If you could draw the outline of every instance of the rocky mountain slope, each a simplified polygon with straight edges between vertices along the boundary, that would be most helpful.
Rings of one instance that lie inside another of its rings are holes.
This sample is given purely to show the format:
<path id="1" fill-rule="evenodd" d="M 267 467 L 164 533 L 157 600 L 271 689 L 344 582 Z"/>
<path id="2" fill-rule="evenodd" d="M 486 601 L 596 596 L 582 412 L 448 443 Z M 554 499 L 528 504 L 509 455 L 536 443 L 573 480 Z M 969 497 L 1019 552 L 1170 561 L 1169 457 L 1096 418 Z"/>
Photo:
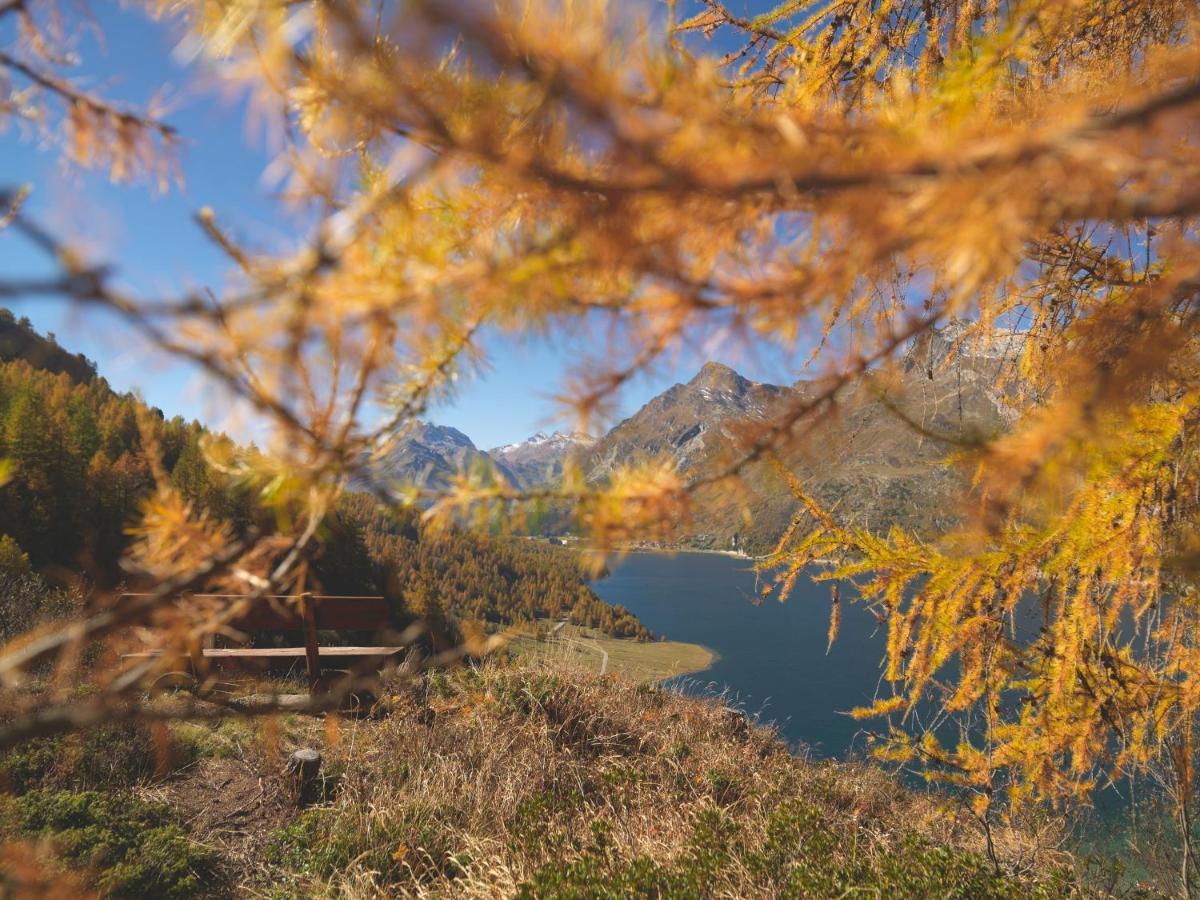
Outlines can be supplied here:
<path id="1" fill-rule="evenodd" d="M 920 531 L 944 527 L 958 514 L 950 499 L 961 487 L 960 474 L 943 463 L 954 438 L 1002 431 L 1015 416 L 1007 381 L 1021 344 L 1020 334 L 998 331 L 982 342 L 965 342 L 966 325 L 955 323 L 915 340 L 892 370 L 842 391 L 835 408 L 798 426 L 783 455 L 783 462 L 800 477 L 817 498 L 844 516 L 874 529 L 896 524 Z M 578 454 L 588 480 L 599 485 L 619 464 L 668 456 L 682 473 L 697 477 L 735 459 L 742 435 L 786 405 L 819 395 L 825 389 L 821 380 L 802 380 L 787 386 L 752 382 L 725 365 L 710 361 L 689 382 L 672 386 L 595 442 L 585 436 L 560 433 L 544 434 L 482 453 L 460 431 L 428 425 L 401 444 L 390 467 L 397 477 L 424 477 L 430 484 L 465 466 L 491 463 L 512 483 L 526 488 L 554 481 L 569 454 Z M 796 502 L 776 472 L 764 463 L 747 468 L 740 483 L 708 487 L 698 495 L 701 513 L 684 535 L 691 546 L 760 552 L 770 547 L 796 511 Z"/>
<path id="2" fill-rule="evenodd" d="M 395 443 L 387 457 L 378 464 L 377 476 L 393 482 L 409 483 L 432 488 L 443 487 L 455 473 L 470 471 L 480 466 L 495 466 L 507 477 L 512 477 L 506 468 L 478 449 L 468 436 L 454 428 L 417 420 L 412 424 L 404 436 Z"/>
<path id="3" fill-rule="evenodd" d="M 980 345 L 963 343 L 965 326 L 956 324 L 923 337 L 907 349 L 895 371 L 845 390 L 833 411 L 799 425 L 783 453 L 783 461 L 823 503 L 838 509 L 840 515 L 876 529 L 895 524 L 922 531 L 947 525 L 957 513 L 950 499 L 960 486 L 958 473 L 942 462 L 952 446 L 938 435 L 952 438 L 1002 430 L 1015 414 L 1006 393 L 1006 376 L 1020 346 L 1020 335 L 998 332 Z M 819 381 L 799 381 L 789 387 L 751 382 L 724 365 L 709 362 L 692 381 L 671 387 L 599 440 L 584 464 L 590 479 L 599 482 L 619 463 L 640 458 L 671 457 L 680 471 L 695 476 L 719 470 L 737 456 L 740 435 L 788 404 L 818 396 L 826 387 Z M 685 541 L 693 546 L 761 552 L 773 544 L 796 511 L 796 503 L 777 473 L 765 463 L 751 465 L 740 482 L 706 488 L 698 496 L 701 513 L 686 533 Z"/>
<path id="4" fill-rule="evenodd" d="M 789 392 L 786 388 L 749 381 L 730 368 L 719 363 L 709 361 L 688 384 L 677 384 L 650 401 L 634 415 L 618 424 L 595 445 L 584 463 L 590 481 L 599 481 L 618 465 L 637 459 L 670 455 L 681 472 L 700 469 L 731 437 L 729 426 L 748 419 L 764 419 Z"/>
<path id="5" fill-rule="evenodd" d="M 1011 402 L 1008 378 L 1019 347 L 1019 336 L 1002 333 L 983 346 L 964 346 L 947 362 L 947 353 L 961 337 L 961 329 L 953 327 L 925 336 L 907 351 L 891 378 L 874 384 L 860 382 L 842 398 L 835 413 L 803 432 L 783 461 L 827 507 L 836 507 L 841 517 L 877 530 L 896 524 L 918 532 L 942 529 L 961 514 L 955 500 L 965 486 L 962 473 L 946 464 L 946 456 L 955 449 L 952 439 L 996 434 L 1008 427 L 1018 412 Z M 795 509 L 773 474 L 758 468 L 747 477 L 764 501 L 762 514 L 746 536 L 751 546 L 759 546 L 776 538 Z M 819 384 L 803 381 L 792 388 L 805 394 L 818 390 Z"/>

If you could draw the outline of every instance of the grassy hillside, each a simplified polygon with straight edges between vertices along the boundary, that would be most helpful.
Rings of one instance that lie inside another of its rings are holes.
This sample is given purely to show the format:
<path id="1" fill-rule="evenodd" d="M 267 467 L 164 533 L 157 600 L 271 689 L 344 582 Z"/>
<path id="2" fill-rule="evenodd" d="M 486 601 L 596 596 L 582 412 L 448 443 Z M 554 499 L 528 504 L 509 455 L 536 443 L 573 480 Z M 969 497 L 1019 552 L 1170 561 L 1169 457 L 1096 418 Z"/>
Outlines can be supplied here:
<path id="1" fill-rule="evenodd" d="M 523 629 L 506 644 L 509 650 L 527 660 L 540 661 L 559 668 L 569 667 L 588 673 L 619 675 L 641 684 L 655 684 L 675 676 L 702 672 L 713 664 L 717 654 L 702 645 L 677 641 L 644 641 L 613 637 L 598 630 L 560 622 L 540 621 L 535 627 Z"/>
<path id="2" fill-rule="evenodd" d="M 88 860 L 97 870 L 88 876 L 115 896 L 189 896 L 722 897 L 1053 897 L 1069 895 L 1068 857 L 1038 852 L 1031 830 L 995 834 L 1002 865 L 1021 863 L 1021 876 L 998 875 L 969 816 L 945 800 L 910 792 L 873 767 L 796 759 L 774 736 L 717 702 L 685 698 L 617 678 L 597 678 L 573 670 L 497 663 L 436 674 L 390 693 L 386 712 L 373 719 L 335 722 L 287 715 L 264 727 L 245 720 L 172 726 L 169 738 L 156 742 L 137 729 L 111 728 L 97 736 L 34 744 L 0 763 L 14 795 L 0 799 L 0 831 L 29 879 L 45 864 L 80 874 Z M 281 770 L 286 753 L 304 745 L 322 751 L 329 780 L 308 799 L 299 800 Z"/>

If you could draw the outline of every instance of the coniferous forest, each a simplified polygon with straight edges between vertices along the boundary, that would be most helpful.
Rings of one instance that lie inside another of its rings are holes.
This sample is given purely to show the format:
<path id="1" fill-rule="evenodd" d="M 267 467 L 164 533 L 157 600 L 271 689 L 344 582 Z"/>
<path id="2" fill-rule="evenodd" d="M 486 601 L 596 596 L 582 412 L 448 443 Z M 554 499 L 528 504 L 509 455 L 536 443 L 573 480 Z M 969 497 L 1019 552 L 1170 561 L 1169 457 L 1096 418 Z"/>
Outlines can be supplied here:
<path id="1" fill-rule="evenodd" d="M 561 547 L 506 537 L 492 537 L 458 530 L 434 531 L 423 528 L 418 511 L 379 508 L 368 496 L 360 494 L 348 497 L 339 511 L 337 524 L 317 568 L 329 591 L 375 592 L 402 599 L 404 609 L 433 623 L 449 618 L 493 624 L 516 623 L 547 617 L 594 627 L 618 637 L 649 639 L 651 634 L 628 610 L 603 602 L 587 585 L 588 565 L 581 556 Z"/>
<path id="2" fill-rule="evenodd" d="M 165 417 L 130 394 L 118 395 L 88 361 L 65 350 L 0 310 L 0 458 L 6 459 L 11 480 L 0 493 L 0 535 L 8 537 L 8 558 L 21 558 L 56 582 L 74 581 L 81 574 L 85 585 L 115 586 L 126 580 L 118 561 L 132 539 L 129 529 L 155 485 L 153 468 L 156 463 L 189 502 L 242 531 L 253 521 L 250 491 L 209 466 L 201 444 L 209 435 L 200 423 Z M 330 594 L 381 593 L 394 601 L 397 620 L 417 616 L 443 626 L 462 619 L 494 626 L 551 617 L 597 628 L 616 636 L 649 639 L 650 633 L 628 612 L 602 602 L 588 586 L 589 568 L 578 555 L 558 547 L 453 530 L 434 532 L 423 527 L 419 510 L 382 510 L 368 496 L 351 494 L 329 524 L 330 537 L 313 561 L 320 589 Z"/>

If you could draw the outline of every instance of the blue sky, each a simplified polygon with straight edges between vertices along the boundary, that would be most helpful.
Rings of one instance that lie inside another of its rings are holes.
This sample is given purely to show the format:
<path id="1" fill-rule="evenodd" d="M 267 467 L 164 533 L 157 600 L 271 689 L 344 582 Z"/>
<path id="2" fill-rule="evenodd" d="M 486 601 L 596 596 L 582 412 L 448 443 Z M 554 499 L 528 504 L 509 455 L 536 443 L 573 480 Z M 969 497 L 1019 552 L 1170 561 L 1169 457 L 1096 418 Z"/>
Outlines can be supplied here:
<path id="1" fill-rule="evenodd" d="M 172 99 L 165 119 L 178 129 L 185 143 L 181 162 L 186 185 L 159 196 L 144 185 L 111 185 L 103 176 L 64 166 L 55 152 L 11 127 L 0 136 L 0 187 L 33 186 L 28 210 L 89 248 L 96 260 L 112 263 L 120 277 L 144 294 L 176 295 L 185 287 L 221 285 L 228 267 L 223 256 L 204 239 L 192 220 L 197 210 L 208 205 L 242 237 L 268 246 L 290 239 L 288 222 L 280 216 L 262 175 L 272 155 L 249 126 L 242 99 L 220 88 L 174 54 L 178 31 L 117 3 L 92 4 L 104 42 L 88 34 L 78 48 L 84 64 L 77 72 L 109 98 L 142 105 L 161 89 Z M 552 419 L 557 407 L 549 399 L 564 372 L 583 354 L 603 352 L 603 344 L 579 338 L 567 342 L 536 339 L 513 345 L 490 341 L 486 371 L 462 384 L 454 400 L 431 411 L 430 419 L 464 430 L 481 448 L 518 440 L 538 430 L 564 425 Z M 12 303 L 15 313 L 28 316 L 39 330 L 55 332 L 61 344 L 97 360 L 100 371 L 120 390 L 136 390 L 169 415 L 179 414 L 238 431 L 246 427 L 226 420 L 231 402 L 187 365 L 158 356 L 136 340 L 121 323 L 56 300 L 37 299 Z M 790 381 L 797 376 L 778 355 L 736 356 L 712 346 L 688 349 L 627 389 L 617 413 L 625 416 L 672 383 L 689 379 L 707 358 L 716 358 L 759 380 Z M 39 274 L 46 266 L 19 237 L 0 232 L 0 271 L 6 278 Z"/>

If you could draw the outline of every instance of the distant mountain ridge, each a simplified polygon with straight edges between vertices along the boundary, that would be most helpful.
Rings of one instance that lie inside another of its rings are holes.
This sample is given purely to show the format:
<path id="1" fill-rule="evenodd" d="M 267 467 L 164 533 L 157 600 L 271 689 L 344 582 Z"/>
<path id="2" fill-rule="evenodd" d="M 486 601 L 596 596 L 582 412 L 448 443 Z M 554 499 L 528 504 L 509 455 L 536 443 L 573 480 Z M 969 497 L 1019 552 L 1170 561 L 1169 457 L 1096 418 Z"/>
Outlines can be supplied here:
<path id="1" fill-rule="evenodd" d="M 1009 428 L 1019 410 L 1011 403 L 1012 369 L 1023 338 L 1018 333 L 997 331 L 981 341 L 966 341 L 967 326 L 956 323 L 921 336 L 907 348 L 892 376 L 876 383 L 861 379 L 840 393 L 835 410 L 806 423 L 779 449 L 781 461 L 823 505 L 837 511 L 839 518 L 879 531 L 896 524 L 921 534 L 942 530 L 959 519 L 957 500 L 966 486 L 960 472 L 944 462 L 953 447 L 948 440 L 972 435 L 993 435 Z M 743 472 L 740 484 L 708 487 L 697 494 L 697 506 L 702 512 L 687 540 L 692 545 L 763 552 L 773 546 L 797 511 L 796 502 L 778 474 L 767 463 L 756 463 Z M 826 390 L 825 382 L 801 380 L 780 395 L 760 388 L 758 397 L 813 398 Z M 692 470 L 729 460 L 737 448 L 732 436 L 724 442 L 714 440 L 712 450 Z M 716 434 L 730 436 L 737 420 L 719 418 Z M 642 427 L 652 431 L 654 423 L 642 423 Z"/>
<path id="2" fill-rule="evenodd" d="M 556 431 L 549 434 L 539 432 L 523 441 L 489 449 L 486 454 L 508 473 L 509 480 L 521 487 L 530 487 L 553 482 L 561 476 L 566 459 L 582 457 L 595 443 L 595 438 L 582 433 Z"/>
<path id="3" fill-rule="evenodd" d="M 673 457 L 679 470 L 686 472 L 698 467 L 732 437 L 726 426 L 749 419 L 764 419 L 788 393 L 788 388 L 750 381 L 722 363 L 708 362 L 687 384 L 677 384 L 651 400 L 637 412 L 614 427 L 593 448 L 584 465 L 589 481 L 600 481 L 616 467 L 631 461 L 669 455 Z"/>
<path id="4" fill-rule="evenodd" d="M 505 467 L 478 449 L 467 435 L 455 428 L 419 420 L 410 423 L 385 458 L 375 464 L 375 476 L 389 481 L 413 484 L 433 489 L 444 488 L 456 473 L 465 472 L 482 466 L 497 467 L 506 478 L 511 476 Z"/>
<path id="5" fill-rule="evenodd" d="M 922 532 L 946 526 L 956 514 L 948 501 L 961 486 L 958 474 L 942 463 L 950 445 L 930 435 L 990 434 L 1005 429 L 1016 416 L 1006 381 L 1024 336 L 999 329 L 981 339 L 969 338 L 969 326 L 956 322 L 921 336 L 906 349 L 890 382 L 874 385 L 862 381 L 844 389 L 835 412 L 800 433 L 780 451 L 782 460 L 822 502 L 869 528 L 884 528 L 894 523 Z M 822 381 L 801 380 L 787 386 L 751 381 L 722 363 L 709 362 L 690 381 L 670 387 L 598 439 L 566 432 L 538 433 L 523 441 L 480 452 L 465 434 L 454 429 L 424 424 L 400 442 L 388 466 L 393 475 L 435 486 L 466 466 L 490 465 L 514 486 L 526 489 L 552 483 L 561 475 L 565 460 L 575 457 L 589 482 L 600 485 L 618 466 L 667 456 L 684 475 L 698 475 L 735 457 L 740 429 L 769 418 L 784 404 L 820 394 Z M 714 485 L 698 493 L 696 523 L 683 538 L 691 546 L 760 552 L 772 546 L 796 511 L 796 501 L 776 473 L 764 463 L 748 467 L 739 485 Z M 903 418 L 921 424 L 914 430 Z"/>

